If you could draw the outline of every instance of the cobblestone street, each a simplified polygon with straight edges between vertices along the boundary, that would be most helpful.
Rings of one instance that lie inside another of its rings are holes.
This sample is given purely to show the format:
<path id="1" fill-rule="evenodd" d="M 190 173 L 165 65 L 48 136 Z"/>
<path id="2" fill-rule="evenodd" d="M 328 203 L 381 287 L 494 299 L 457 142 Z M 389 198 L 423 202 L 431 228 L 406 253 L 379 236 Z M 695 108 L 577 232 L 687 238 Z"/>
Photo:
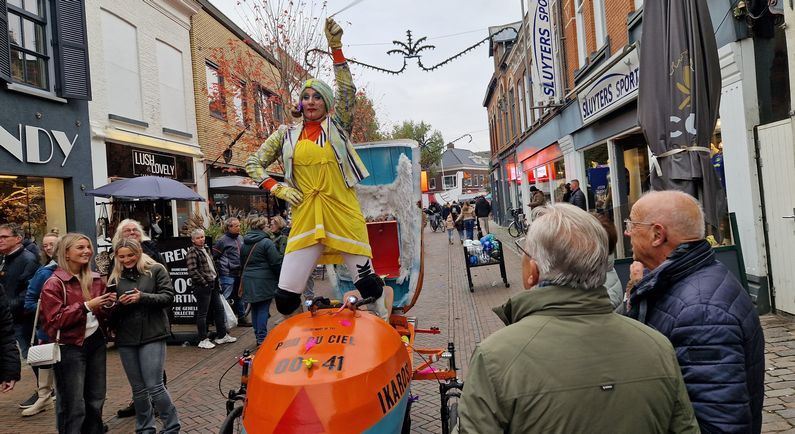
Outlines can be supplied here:
<path id="1" fill-rule="evenodd" d="M 466 373 L 469 356 L 481 340 L 502 326 L 491 309 L 522 288 L 520 280 L 520 259 L 513 244 L 513 240 L 504 230 L 492 224 L 492 228 L 498 238 L 504 241 L 506 264 L 510 288 L 504 286 L 497 266 L 473 268 L 474 293 L 469 292 L 462 249 L 459 243 L 448 244 L 446 233 L 434 233 L 425 228 L 425 277 L 422 295 L 408 315 L 416 317 L 419 328 L 440 327 L 439 335 L 418 335 L 416 343 L 418 347 L 446 346 L 449 341 L 455 342 L 457 361 L 463 379 Z M 201 350 L 195 347 L 169 346 L 167 360 L 168 386 L 178 409 L 185 433 L 215 433 L 225 415 L 224 400 L 219 389 L 226 391 L 239 384 L 239 370 L 235 359 L 246 348 L 254 348 L 254 337 L 250 328 L 237 328 L 232 333 L 240 339 L 236 343 L 223 345 L 211 350 Z M 767 342 L 767 383 L 763 432 L 795 432 L 795 320 L 768 315 L 762 318 Z M 22 419 L 16 403 L 28 397 L 33 390 L 34 382 L 30 368 L 24 368 L 22 380 L 11 393 L 0 395 L 0 418 L 3 422 L 2 433 L 54 433 L 54 412 L 49 410 L 32 417 Z M 133 418 L 118 419 L 114 412 L 130 400 L 130 390 L 115 349 L 108 351 L 108 390 L 105 408 L 105 419 L 113 433 L 130 433 L 134 431 Z M 441 433 L 439 389 L 434 381 L 412 383 L 412 393 L 420 398 L 412 407 L 412 433 Z M 319 292 L 328 291 L 328 285 L 319 280 L 317 287 Z"/>

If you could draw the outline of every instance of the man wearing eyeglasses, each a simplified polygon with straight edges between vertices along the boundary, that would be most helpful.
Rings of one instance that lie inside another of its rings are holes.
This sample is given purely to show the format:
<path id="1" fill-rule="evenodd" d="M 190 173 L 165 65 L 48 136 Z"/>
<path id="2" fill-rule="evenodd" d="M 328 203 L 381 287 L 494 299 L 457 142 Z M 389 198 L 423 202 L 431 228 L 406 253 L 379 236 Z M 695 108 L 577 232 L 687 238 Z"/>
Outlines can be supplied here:
<path id="1" fill-rule="evenodd" d="M 523 243 L 516 245 L 522 253 L 523 285 L 528 290 L 512 297 L 494 312 L 508 325 L 486 338 L 472 356 L 459 408 L 459 432 L 481 434 L 547 432 L 587 433 L 696 433 L 698 428 L 673 348 L 664 336 L 630 319 L 614 313 L 604 284 L 608 267 L 608 236 L 601 223 L 584 211 L 568 203 L 539 208 Z"/>
<path id="2" fill-rule="evenodd" d="M 33 330 L 33 315 L 26 314 L 24 308 L 24 299 L 29 281 L 36 271 L 39 265 L 36 256 L 23 247 L 23 233 L 19 226 L 12 224 L 1 224 L 0 229 L 0 284 L 5 290 L 5 294 L 13 317 L 14 335 L 21 351 L 22 357 L 26 358 Z M 37 397 L 35 393 L 31 398 L 23 402 L 30 406 Z"/>
<path id="3" fill-rule="evenodd" d="M 694 409 L 702 432 L 734 432 L 757 433 L 761 431 L 764 390 L 764 336 L 755 307 L 746 291 L 729 270 L 717 260 L 709 243 L 705 240 L 704 215 L 700 205 L 691 195 L 676 191 L 660 191 L 646 194 L 634 205 L 625 224 L 625 234 L 631 238 L 634 259 L 649 271 L 636 282 L 628 298 L 628 315 L 666 335 L 674 346 Z"/>

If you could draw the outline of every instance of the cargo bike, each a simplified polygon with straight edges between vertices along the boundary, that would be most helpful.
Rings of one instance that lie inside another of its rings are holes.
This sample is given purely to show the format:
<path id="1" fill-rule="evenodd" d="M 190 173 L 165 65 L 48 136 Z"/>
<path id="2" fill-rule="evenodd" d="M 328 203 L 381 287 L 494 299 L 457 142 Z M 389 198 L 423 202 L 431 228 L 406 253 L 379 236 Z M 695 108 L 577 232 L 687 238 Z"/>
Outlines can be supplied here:
<path id="1" fill-rule="evenodd" d="M 437 326 L 422 330 L 408 313 L 418 300 L 423 283 L 423 252 L 419 152 L 416 142 L 409 139 L 355 145 L 370 174 L 356 189 L 367 224 L 375 271 L 393 292 L 392 311 L 388 322 L 360 308 L 373 300 L 350 299 L 346 308 L 341 301 L 318 298 L 305 301 L 305 312 L 290 317 L 270 331 L 266 339 L 254 354 L 245 354 L 240 360 L 242 371 L 240 388 L 229 392 L 226 404 L 228 415 L 220 429 L 220 433 L 410 433 L 410 408 L 416 397 L 410 392 L 413 381 L 437 381 L 439 386 L 442 432 L 448 434 L 457 422 L 457 402 L 464 384 L 457 376 L 453 342 L 442 348 L 419 348 L 415 340 L 418 334 L 440 334 Z M 338 268 L 330 275 L 338 298 L 354 286 L 345 272 Z"/>

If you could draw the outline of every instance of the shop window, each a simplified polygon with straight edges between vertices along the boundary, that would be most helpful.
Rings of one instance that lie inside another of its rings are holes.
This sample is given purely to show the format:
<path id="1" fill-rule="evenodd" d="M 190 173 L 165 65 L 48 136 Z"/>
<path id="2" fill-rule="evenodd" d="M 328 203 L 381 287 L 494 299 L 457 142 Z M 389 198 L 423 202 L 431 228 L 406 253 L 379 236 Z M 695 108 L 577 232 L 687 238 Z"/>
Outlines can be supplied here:
<path id="1" fill-rule="evenodd" d="M 46 7 L 43 0 L 10 0 L 8 4 L 8 25 L 11 67 L 11 79 L 16 82 L 45 90 L 50 90 L 49 70 L 51 58 L 48 52 L 46 31 L 47 27 Z"/>
<path id="2" fill-rule="evenodd" d="M 721 121 L 718 119 L 710 145 L 710 160 L 718 176 L 721 185 L 724 191 L 726 191 L 725 169 L 723 157 L 723 146 L 721 130 Z M 722 244 L 727 245 L 733 244 L 731 229 L 728 214 L 720 223 L 719 229 L 721 237 L 715 236 L 715 239 L 722 239 Z M 707 224 L 707 235 L 718 235 L 711 232 L 715 231 Z"/>
<path id="3" fill-rule="evenodd" d="M 554 181 L 552 186 L 554 193 L 554 203 L 559 203 L 563 202 L 563 198 L 566 192 L 565 186 L 566 182 L 566 177 L 565 164 L 563 158 L 553 162 L 553 179 Z"/>
<path id="4" fill-rule="evenodd" d="M 428 181 L 429 190 L 435 190 L 436 188 L 435 178 L 430 178 Z"/>
<path id="5" fill-rule="evenodd" d="M 209 63 L 205 63 L 207 91 L 210 115 L 221 119 L 225 119 L 225 99 L 223 93 L 223 77 L 218 74 L 218 67 Z"/>
<path id="6" fill-rule="evenodd" d="M 615 140 L 616 158 L 620 160 L 616 164 L 618 169 L 617 178 L 618 193 L 616 197 L 619 202 L 618 206 L 613 209 L 617 221 L 621 222 L 629 217 L 631 209 L 644 193 L 650 190 L 650 174 L 648 149 L 642 134 L 633 134 Z M 624 236 L 619 238 L 624 247 L 616 250 L 624 252 L 624 257 L 632 257 L 631 238 Z M 621 225 L 617 225 L 618 234 L 622 234 L 624 229 Z"/>
<path id="7" fill-rule="evenodd" d="M 0 175 L 0 222 L 7 223 L 14 223 L 23 228 L 27 237 L 39 239 L 53 228 L 57 228 L 61 233 L 66 233 L 65 203 L 63 183 L 62 179 L 24 176 Z"/>
<path id="8" fill-rule="evenodd" d="M 612 209 L 612 203 L 610 187 L 610 166 L 607 144 L 601 144 L 587 150 L 583 153 L 585 164 L 586 180 L 580 180 L 580 187 L 586 195 L 589 211 L 600 212 Z"/>
<path id="9" fill-rule="evenodd" d="M 136 27 L 109 12 L 101 10 L 102 39 L 105 67 L 106 90 L 110 113 L 136 120 L 143 120 L 143 116 L 137 33 Z"/>
<path id="10" fill-rule="evenodd" d="M 443 188 L 446 189 L 452 189 L 457 187 L 457 177 L 456 175 L 452 175 L 450 176 L 444 176 L 443 179 Z"/>

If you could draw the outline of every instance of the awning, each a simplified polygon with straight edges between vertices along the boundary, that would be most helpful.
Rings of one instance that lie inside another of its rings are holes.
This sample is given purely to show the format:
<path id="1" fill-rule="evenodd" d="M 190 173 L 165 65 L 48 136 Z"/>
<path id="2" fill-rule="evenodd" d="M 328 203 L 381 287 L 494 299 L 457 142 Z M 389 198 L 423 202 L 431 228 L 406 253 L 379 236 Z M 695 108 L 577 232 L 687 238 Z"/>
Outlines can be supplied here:
<path id="1" fill-rule="evenodd" d="M 259 193 L 264 193 L 250 178 L 241 176 L 223 176 L 219 177 L 214 177 L 209 179 L 209 189 L 220 190 L 227 192 L 236 192 L 254 194 Z"/>
<path id="2" fill-rule="evenodd" d="M 169 151 L 178 154 L 193 157 L 202 158 L 204 155 L 197 145 L 182 143 L 154 137 L 137 133 L 114 128 L 99 129 L 95 128 L 92 131 L 93 136 L 100 139 L 125 144 L 130 144 L 156 151 Z"/>

